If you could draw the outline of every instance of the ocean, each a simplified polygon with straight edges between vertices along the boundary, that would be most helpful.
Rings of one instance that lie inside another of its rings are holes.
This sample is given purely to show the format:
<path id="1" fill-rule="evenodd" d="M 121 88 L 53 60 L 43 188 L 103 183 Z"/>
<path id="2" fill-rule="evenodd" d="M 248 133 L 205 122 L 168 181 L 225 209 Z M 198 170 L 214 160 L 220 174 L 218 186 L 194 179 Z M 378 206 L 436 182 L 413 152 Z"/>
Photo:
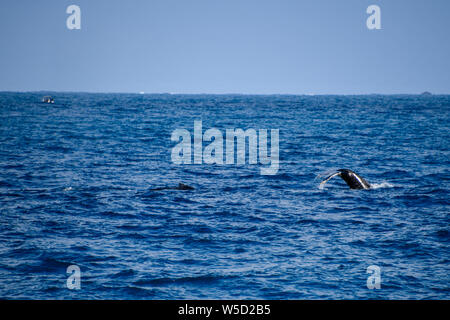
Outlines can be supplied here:
<path id="1" fill-rule="evenodd" d="M 0 298 L 5 299 L 450 299 L 449 205 L 450 171 L 450 95 L 371 95 L 349 96 L 119 94 L 1 92 L 0 100 Z M 174 130 L 185 129 L 193 135 L 195 121 L 202 121 L 203 132 L 213 127 L 224 133 L 228 128 L 279 129 L 279 169 L 274 175 L 262 175 L 260 164 L 175 164 L 171 154 L 176 143 L 170 139 Z M 341 168 L 351 169 L 366 179 L 374 187 L 368 190 L 351 190 L 338 176 L 319 188 L 323 176 Z M 370 266 L 378 269 L 379 288 L 369 289 Z M 41 103 L 42 95 L 54 96 L 55 104 Z M 179 183 L 193 186 L 194 190 L 175 190 Z M 79 273 L 67 272 L 69 266 L 77 266 Z"/>

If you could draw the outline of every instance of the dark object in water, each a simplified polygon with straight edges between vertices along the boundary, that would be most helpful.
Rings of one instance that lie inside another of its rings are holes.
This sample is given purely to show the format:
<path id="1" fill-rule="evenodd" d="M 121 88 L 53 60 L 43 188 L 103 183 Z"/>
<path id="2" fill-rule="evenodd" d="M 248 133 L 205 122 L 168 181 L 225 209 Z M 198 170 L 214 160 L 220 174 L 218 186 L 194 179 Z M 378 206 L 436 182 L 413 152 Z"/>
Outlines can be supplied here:
<path id="1" fill-rule="evenodd" d="M 340 176 L 347 184 L 351 189 L 370 189 L 370 184 L 363 178 L 351 170 L 347 169 L 339 169 L 334 173 L 328 176 L 325 180 L 321 182 L 321 186 L 323 185 L 332 178 L 336 176 Z"/>
<path id="2" fill-rule="evenodd" d="M 427 91 L 424 92 L 420 94 L 423 96 L 430 96 L 433 94 Z"/>
<path id="3" fill-rule="evenodd" d="M 194 190 L 194 188 L 188 185 L 182 184 L 184 183 L 179 183 L 178 187 L 175 189 L 180 190 Z"/>
<path id="4" fill-rule="evenodd" d="M 54 98 L 53 98 L 50 96 L 45 96 L 42 98 L 42 102 L 45 103 L 54 103 Z"/>
<path id="5" fill-rule="evenodd" d="M 153 191 L 168 190 L 194 190 L 194 188 L 188 185 L 181 183 L 179 183 L 177 187 L 162 187 L 151 189 L 149 190 Z"/>

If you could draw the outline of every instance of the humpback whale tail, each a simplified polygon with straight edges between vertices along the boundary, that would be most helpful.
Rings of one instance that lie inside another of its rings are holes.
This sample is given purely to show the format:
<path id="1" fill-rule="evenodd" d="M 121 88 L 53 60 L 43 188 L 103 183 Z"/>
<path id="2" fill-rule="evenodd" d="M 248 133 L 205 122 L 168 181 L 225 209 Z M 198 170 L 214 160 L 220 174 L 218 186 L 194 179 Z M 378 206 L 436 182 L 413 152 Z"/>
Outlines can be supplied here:
<path id="1" fill-rule="evenodd" d="M 320 183 L 320 188 L 324 188 L 322 187 L 331 179 L 336 176 L 340 176 L 347 184 L 351 189 L 370 189 L 371 187 L 369 183 L 363 178 L 351 170 L 347 169 L 340 169 L 338 170 L 327 177 Z"/>

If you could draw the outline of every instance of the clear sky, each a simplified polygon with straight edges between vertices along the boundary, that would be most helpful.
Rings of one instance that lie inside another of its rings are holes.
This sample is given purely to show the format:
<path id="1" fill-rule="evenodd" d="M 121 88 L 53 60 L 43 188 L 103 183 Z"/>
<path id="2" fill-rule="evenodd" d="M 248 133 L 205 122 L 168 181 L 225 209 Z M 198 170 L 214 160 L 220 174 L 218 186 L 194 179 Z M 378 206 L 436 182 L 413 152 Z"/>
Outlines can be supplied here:
<path id="1" fill-rule="evenodd" d="M 105 92 L 246 93 L 266 94 L 275 93 L 310 94 L 410 93 L 420 93 L 426 90 L 436 93 L 450 93 L 450 0 L 163 0 L 0 0 L 0 91 L 35 91 L 39 90 Z M 66 28 L 67 8 L 71 3 L 81 7 L 81 30 L 70 30 Z M 381 30 L 368 30 L 366 7 L 375 3 L 381 7 Z"/>

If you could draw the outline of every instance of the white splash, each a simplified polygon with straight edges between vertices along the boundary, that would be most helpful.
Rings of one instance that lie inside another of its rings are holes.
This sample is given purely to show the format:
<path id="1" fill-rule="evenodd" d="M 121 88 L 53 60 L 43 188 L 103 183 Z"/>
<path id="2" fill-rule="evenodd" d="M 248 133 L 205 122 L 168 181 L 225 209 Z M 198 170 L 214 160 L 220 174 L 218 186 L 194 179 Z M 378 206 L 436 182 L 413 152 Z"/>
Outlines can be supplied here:
<path id="1" fill-rule="evenodd" d="M 376 189 L 389 188 L 393 188 L 394 186 L 394 185 L 388 182 L 385 182 L 381 183 L 374 183 L 370 184 L 370 189 Z M 326 180 L 319 184 L 318 188 L 321 190 L 323 190 L 325 187 L 325 185 L 328 180 Z"/>
<path id="2" fill-rule="evenodd" d="M 378 184 L 376 183 L 370 184 L 371 188 L 372 189 L 389 188 L 393 188 L 394 186 L 393 184 L 386 182 L 382 182 L 384 183 L 378 183 Z"/>

